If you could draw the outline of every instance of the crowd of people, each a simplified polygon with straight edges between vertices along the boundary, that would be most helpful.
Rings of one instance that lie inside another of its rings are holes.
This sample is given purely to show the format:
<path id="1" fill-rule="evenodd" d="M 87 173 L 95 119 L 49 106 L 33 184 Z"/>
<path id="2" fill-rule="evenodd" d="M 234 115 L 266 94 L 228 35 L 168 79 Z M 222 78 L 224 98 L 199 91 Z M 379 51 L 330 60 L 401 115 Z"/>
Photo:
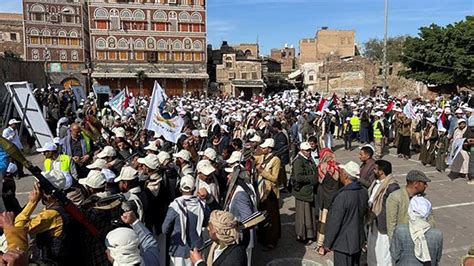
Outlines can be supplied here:
<path id="1" fill-rule="evenodd" d="M 295 199 L 295 229 L 298 241 L 308 244 L 316 242 L 315 252 L 323 256 L 332 251 L 335 265 L 359 265 L 362 252 L 367 252 L 367 265 L 438 265 L 442 252 L 442 233 L 435 228 L 431 204 L 424 194 L 430 179 L 421 171 L 413 170 L 408 173 L 404 187 L 392 177 L 392 163 L 382 159 L 390 146 L 394 146 L 400 158 L 410 159 L 413 153 L 420 152 L 420 162 L 445 172 L 449 162 L 453 178 L 464 178 L 473 185 L 474 165 L 471 154 L 474 150 L 474 130 L 473 101 L 469 95 L 440 96 L 432 100 L 401 98 L 333 96 L 328 99 L 303 92 L 298 95 L 280 94 L 269 97 L 256 96 L 250 101 L 238 98 L 196 98 L 185 96 L 168 99 L 165 112 L 181 116 L 185 123 L 176 143 L 170 142 L 160 132 L 145 129 L 144 124 L 150 100 L 145 97 L 136 97 L 122 114 L 115 114 L 107 102 L 99 109 L 93 95 L 76 104 L 72 93 L 35 91 L 46 117 L 57 137 L 37 150 L 44 155 L 42 174 L 49 182 L 80 210 L 98 232 L 86 230 L 82 221 L 75 220 L 61 198 L 36 183 L 29 194 L 27 204 L 23 206 L 16 200 L 14 176 L 23 176 L 23 165 L 0 148 L 0 171 L 3 182 L 0 224 L 4 232 L 3 262 L 16 261 L 18 266 L 29 261 L 57 265 L 252 265 L 252 249 L 260 242 L 264 251 L 274 250 L 281 236 L 280 203 L 281 195 L 293 195 Z M 359 157 L 361 165 L 353 161 L 342 165 L 337 161 L 335 139 L 343 139 L 346 151 L 360 146 Z M 20 121 L 12 119 L 2 134 L 19 149 L 23 149 L 17 127 Z M 250 227 L 241 226 L 258 212 L 266 213 L 266 222 Z M 33 215 L 40 201 L 45 207 Z"/>

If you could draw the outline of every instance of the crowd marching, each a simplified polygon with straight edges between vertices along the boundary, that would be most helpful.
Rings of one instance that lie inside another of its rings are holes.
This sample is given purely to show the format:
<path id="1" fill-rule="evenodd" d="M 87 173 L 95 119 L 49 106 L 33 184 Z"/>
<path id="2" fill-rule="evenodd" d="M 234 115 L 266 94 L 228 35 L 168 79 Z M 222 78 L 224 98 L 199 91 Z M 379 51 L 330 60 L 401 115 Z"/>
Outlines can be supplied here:
<path id="1" fill-rule="evenodd" d="M 10 153 L 12 149 L 0 148 L 0 171 L 3 181 L 0 225 L 3 229 L 3 262 L 9 265 L 26 265 L 28 261 L 53 265 L 251 265 L 253 248 L 260 243 L 265 251 L 275 249 L 281 236 L 280 199 L 285 195 L 294 195 L 296 209 L 295 220 L 296 240 L 307 244 L 316 243 L 315 252 L 323 256 L 332 251 L 335 265 L 360 265 L 361 253 L 367 253 L 367 265 L 437 265 L 441 259 L 443 238 L 435 223 L 430 201 L 423 196 L 430 180 L 422 171 L 411 170 L 406 177 L 406 184 L 399 184 L 392 175 L 392 163 L 382 159 L 390 146 L 396 147 L 398 157 L 408 159 L 419 152 L 419 159 L 423 165 L 431 165 L 441 172 L 450 169 L 452 178 L 465 178 L 469 184 L 474 184 L 474 162 L 471 155 L 474 150 L 474 98 L 467 94 L 443 96 L 430 100 L 420 98 L 372 97 L 337 95 L 327 98 L 302 92 L 297 95 L 286 93 L 265 97 L 256 95 L 249 101 L 239 98 L 173 97 L 161 103 L 158 120 L 173 128 L 175 119 L 182 119 L 182 128 L 175 140 L 168 137 L 169 132 L 148 130 L 147 113 L 154 112 L 151 98 L 127 96 L 119 111 L 109 102 L 99 109 L 93 94 L 76 105 L 71 91 L 35 90 L 35 96 L 43 108 L 44 116 L 57 137 L 37 150 L 45 156 L 41 174 L 55 187 L 46 191 L 44 183 L 35 184 L 24 207 L 15 198 L 15 177 L 24 177 L 23 167 L 30 168 Z M 359 162 L 337 163 L 335 139 L 342 139 L 346 150 L 359 149 Z M 2 136 L 22 151 L 18 127 L 20 121 L 11 119 Z M 64 202 L 71 202 L 86 216 L 82 221 L 71 215 L 71 206 Z M 260 212 L 267 218 L 256 226 L 244 225 Z M 40 200 L 44 208 L 37 210 Z"/>

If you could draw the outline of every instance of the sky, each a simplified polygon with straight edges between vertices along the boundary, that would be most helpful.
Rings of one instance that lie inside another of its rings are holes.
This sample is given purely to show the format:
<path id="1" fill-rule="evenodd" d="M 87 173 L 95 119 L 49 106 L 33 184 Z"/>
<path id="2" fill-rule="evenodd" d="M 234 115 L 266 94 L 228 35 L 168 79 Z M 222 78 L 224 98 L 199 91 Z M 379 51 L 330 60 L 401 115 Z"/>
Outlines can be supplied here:
<path id="1" fill-rule="evenodd" d="M 225 39 L 231 44 L 259 42 L 261 52 L 267 55 L 272 48 L 282 48 L 285 44 L 294 45 L 297 49 L 300 38 L 313 38 L 317 30 L 324 26 L 334 29 L 350 29 L 356 31 L 356 43 L 361 44 L 371 38 L 383 38 L 384 30 L 384 0 L 223 0 L 207 0 L 207 17 L 208 42 L 217 48 Z M 407 35 L 416 35 L 420 27 L 435 23 L 439 25 L 444 25 L 462 20 L 465 16 L 474 14 L 474 0 L 389 0 L 388 36 Z M 0 12 L 21 12 L 21 0 L 1 0 Z"/>

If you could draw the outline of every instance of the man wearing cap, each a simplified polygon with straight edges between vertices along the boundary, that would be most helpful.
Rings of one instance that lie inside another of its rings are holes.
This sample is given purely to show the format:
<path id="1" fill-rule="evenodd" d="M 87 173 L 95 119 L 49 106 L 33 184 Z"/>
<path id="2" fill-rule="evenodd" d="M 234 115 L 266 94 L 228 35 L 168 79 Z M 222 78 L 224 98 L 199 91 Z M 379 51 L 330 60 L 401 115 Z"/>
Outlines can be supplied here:
<path id="1" fill-rule="evenodd" d="M 281 235 L 281 227 L 279 207 L 278 200 L 280 196 L 278 181 L 278 179 L 280 168 L 280 159 L 273 154 L 273 148 L 275 143 L 273 139 L 267 138 L 260 146 L 263 155 L 255 156 L 256 170 L 258 174 L 257 183 L 261 210 L 266 210 L 268 214 L 268 220 L 271 226 L 262 228 L 263 238 L 263 242 L 267 250 L 274 249 Z"/>
<path id="2" fill-rule="evenodd" d="M 144 222 L 144 210 L 148 209 L 148 205 L 147 198 L 145 192 L 141 190 L 139 183 L 138 175 L 138 171 L 133 168 L 128 166 L 122 168 L 120 175 L 116 178 L 115 178 L 114 182 L 118 184 L 120 190 L 123 194 L 127 201 L 134 201 L 137 206 L 137 212 L 140 220 Z"/>
<path id="3" fill-rule="evenodd" d="M 280 122 L 276 121 L 273 123 L 273 127 L 276 133 L 273 137 L 275 141 L 274 153 L 280 160 L 280 168 L 278 180 L 279 185 L 282 186 L 283 191 L 287 192 L 287 182 L 286 165 L 290 163 L 289 150 L 289 142 L 288 138 L 284 132 L 283 133 L 283 128 Z"/>
<path id="4" fill-rule="evenodd" d="M 38 248 L 43 251 L 40 256 L 42 261 L 52 260 L 60 265 L 64 265 L 68 262 L 75 258 L 73 250 L 71 246 L 72 241 L 66 240 L 71 237 L 71 226 L 69 221 L 72 219 L 61 205 L 57 199 L 41 190 L 38 183 L 34 183 L 33 189 L 28 196 L 28 202 L 20 214 L 15 217 L 15 227 L 25 228 L 28 234 L 32 236 L 35 235 Z M 53 170 L 42 175 L 57 189 L 64 190 L 67 182 L 62 172 Z M 31 217 L 40 200 L 45 207 L 36 216 Z"/>
<path id="5" fill-rule="evenodd" d="M 382 143 L 384 135 L 383 134 L 384 130 L 383 123 L 383 113 L 380 111 L 375 114 L 375 117 L 373 125 L 373 132 L 375 151 L 375 159 L 380 159 L 382 156 L 382 149 L 383 143 Z"/>
<path id="6" fill-rule="evenodd" d="M 212 165 L 210 161 L 206 160 L 201 160 L 197 165 L 196 170 L 197 168 L 196 174 L 197 173 L 196 183 L 195 187 L 196 187 L 195 195 L 199 197 L 202 201 L 206 202 L 206 203 L 211 211 L 217 209 L 221 208 L 219 204 L 220 199 L 219 186 L 218 182 L 214 174 L 216 170 Z"/>
<path id="7" fill-rule="evenodd" d="M 353 139 L 358 140 L 359 138 L 360 124 L 361 122 L 359 117 L 358 116 L 358 111 L 354 111 L 352 116 L 350 119 L 350 123 L 352 126 L 353 135 Z"/>
<path id="8" fill-rule="evenodd" d="M 111 170 L 112 171 L 117 175 L 120 173 L 121 169 L 123 166 L 124 162 L 120 163 L 116 156 L 117 154 L 115 149 L 111 146 L 106 146 L 97 154 L 97 158 L 105 160 L 106 164 L 106 168 Z"/>
<path id="9" fill-rule="evenodd" d="M 184 150 L 182 150 L 175 154 L 173 154 L 173 156 L 176 160 L 176 166 L 178 166 L 179 170 L 179 176 L 182 177 L 186 175 L 192 175 L 193 173 L 193 169 L 190 162 L 191 160 L 191 155 L 189 151 L 182 149 Z"/>
<path id="10" fill-rule="evenodd" d="M 419 159 L 423 165 L 434 165 L 435 163 L 435 156 L 434 152 L 435 148 L 435 144 L 438 137 L 438 135 L 436 127 L 436 122 L 435 118 L 431 117 L 430 117 L 425 120 L 427 120 L 427 124 L 424 131 L 423 138 L 423 142 L 420 153 Z"/>
<path id="11" fill-rule="evenodd" d="M 334 253 L 334 265 L 359 265 L 362 248 L 365 242 L 364 223 L 364 219 L 367 211 L 368 197 L 367 190 L 360 185 L 357 181 L 359 174 L 359 165 L 353 161 L 339 166 L 341 170 L 339 180 L 343 186 L 334 197 L 333 201 L 328 213 L 326 224 L 325 237 L 323 246 L 326 251 L 332 250 Z"/>
<path id="12" fill-rule="evenodd" d="M 317 229 L 317 220 L 315 215 L 314 196 L 315 186 L 318 182 L 317 175 L 317 167 L 311 155 L 311 145 L 307 142 L 300 143 L 300 151 L 294 160 L 292 165 L 293 169 L 292 171 L 293 187 L 292 193 L 295 198 L 295 228 L 297 239 L 300 241 L 311 244 L 316 239 Z"/>
<path id="13" fill-rule="evenodd" d="M 204 227 L 206 227 L 209 219 L 210 212 L 205 203 L 200 200 L 197 196 L 193 196 L 195 188 L 195 179 L 190 175 L 186 175 L 181 178 L 180 185 L 180 189 L 182 196 L 177 198 L 170 204 L 164 221 L 162 227 L 162 232 L 169 237 L 169 246 L 168 253 L 170 256 L 170 265 L 192 265 L 189 258 L 190 250 L 195 248 L 200 249 L 204 243 L 202 233 Z"/>
<path id="14" fill-rule="evenodd" d="M 17 148 L 21 151 L 23 150 L 23 146 L 20 140 L 19 131 L 18 133 L 18 128 L 21 123 L 22 122 L 15 119 L 11 119 L 8 123 L 8 127 L 3 130 L 2 136 L 7 139 L 14 143 Z M 16 166 L 17 164 L 18 170 L 18 177 L 20 178 L 26 176 L 23 171 L 23 165 L 16 161 L 15 162 Z"/>
<path id="15" fill-rule="evenodd" d="M 407 183 L 405 187 L 395 191 L 390 194 L 387 199 L 386 204 L 386 208 L 387 234 L 391 240 L 396 226 L 402 224 L 408 224 L 409 217 L 408 216 L 408 207 L 410 199 L 416 196 L 423 195 L 425 191 L 428 186 L 428 182 L 432 181 L 422 172 L 418 170 L 411 170 L 407 175 L 406 179 Z M 431 212 L 428 218 L 428 222 L 432 225 L 434 225 L 434 218 Z"/>
<path id="16" fill-rule="evenodd" d="M 78 178 L 78 174 L 76 169 L 75 164 L 71 157 L 65 154 L 58 155 L 58 147 L 53 143 L 47 142 L 42 148 L 38 148 L 37 151 L 42 153 L 45 157 L 44 166 L 44 171 L 48 172 L 52 170 L 59 170 L 69 174 L 73 178 L 77 180 Z"/>
<path id="17" fill-rule="evenodd" d="M 455 178 L 465 178 L 469 171 L 469 153 L 462 148 L 457 155 L 453 160 L 451 166 L 450 165 L 451 172 L 449 176 L 454 179 Z M 456 141 L 464 138 L 467 131 L 466 122 L 464 118 L 462 118 L 457 120 L 458 124 L 457 128 L 454 131 L 452 138 L 451 150 L 456 149 L 455 145 Z"/>
<path id="18" fill-rule="evenodd" d="M 411 137 L 412 119 L 403 114 L 400 114 L 399 118 L 399 126 L 398 139 L 397 154 L 401 157 L 406 158 L 404 159 L 409 159 L 411 151 L 410 152 Z"/>
<path id="19" fill-rule="evenodd" d="M 455 112 L 455 116 L 452 117 L 449 121 L 448 138 L 453 138 L 453 135 L 455 130 L 458 126 L 459 123 L 458 120 L 463 118 L 464 117 L 464 113 L 459 107 Z"/>
<path id="20" fill-rule="evenodd" d="M 432 212 L 432 205 L 427 199 L 421 196 L 411 198 L 408 209 L 408 215 L 410 218 L 408 224 L 397 225 L 390 246 L 390 254 L 396 265 L 439 265 L 441 259 L 443 248 L 443 233 L 438 229 L 433 227 L 427 220 Z"/>

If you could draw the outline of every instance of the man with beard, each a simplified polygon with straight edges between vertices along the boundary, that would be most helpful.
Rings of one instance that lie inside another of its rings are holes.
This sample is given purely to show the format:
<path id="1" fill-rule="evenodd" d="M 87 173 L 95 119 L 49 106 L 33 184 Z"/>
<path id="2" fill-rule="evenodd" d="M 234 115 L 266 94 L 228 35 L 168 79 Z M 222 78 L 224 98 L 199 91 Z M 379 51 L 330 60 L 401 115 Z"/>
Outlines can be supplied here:
<path id="1" fill-rule="evenodd" d="M 386 212 L 387 234 L 389 237 L 391 239 L 396 226 L 402 224 L 408 224 L 408 208 L 410 199 L 418 195 L 424 195 L 425 190 L 428 186 L 428 182 L 432 181 L 422 172 L 418 170 L 411 170 L 407 175 L 406 179 L 407 183 L 405 187 L 391 193 L 388 197 L 386 203 Z M 434 225 L 434 217 L 431 212 L 427 220 L 431 225 Z"/>

